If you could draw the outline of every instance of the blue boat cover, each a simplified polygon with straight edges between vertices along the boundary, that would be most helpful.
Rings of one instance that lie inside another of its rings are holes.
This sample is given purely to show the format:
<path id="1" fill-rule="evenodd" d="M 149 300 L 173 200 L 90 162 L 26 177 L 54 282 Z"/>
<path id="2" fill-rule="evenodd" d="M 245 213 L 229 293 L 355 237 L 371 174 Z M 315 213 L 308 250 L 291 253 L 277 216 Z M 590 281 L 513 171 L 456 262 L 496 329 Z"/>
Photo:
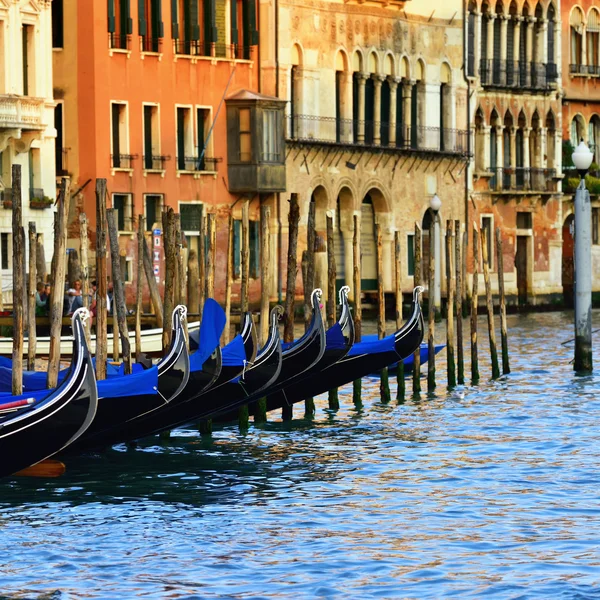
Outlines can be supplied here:
<path id="1" fill-rule="evenodd" d="M 339 323 L 337 323 L 326 331 L 326 349 L 336 349 L 343 350 L 346 346 L 346 342 L 343 333 L 342 329 Z"/>
<path id="2" fill-rule="evenodd" d="M 226 321 L 225 313 L 218 303 L 213 299 L 209 297 L 204 304 L 199 336 L 199 345 L 198 350 L 190 355 L 190 371 L 200 371 L 204 363 L 210 356 L 218 346 Z"/>
<path id="3" fill-rule="evenodd" d="M 233 340 L 222 349 L 222 366 L 237 366 L 242 367 L 246 358 L 246 356 L 243 339 L 241 335 L 237 335 Z"/>
<path id="4" fill-rule="evenodd" d="M 393 334 L 378 340 L 376 335 L 368 335 L 362 337 L 362 341 L 353 345 L 348 354 L 348 356 L 356 356 L 366 354 L 380 353 L 394 351 L 395 347 L 395 334 Z"/>

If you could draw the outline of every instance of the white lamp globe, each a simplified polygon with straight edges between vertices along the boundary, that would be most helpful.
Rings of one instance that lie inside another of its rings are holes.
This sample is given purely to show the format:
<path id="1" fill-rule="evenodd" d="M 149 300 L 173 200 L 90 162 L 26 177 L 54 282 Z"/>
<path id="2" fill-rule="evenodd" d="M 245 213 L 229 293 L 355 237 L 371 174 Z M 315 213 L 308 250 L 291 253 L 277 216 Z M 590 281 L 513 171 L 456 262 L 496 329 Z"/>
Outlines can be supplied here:
<path id="1" fill-rule="evenodd" d="M 437 195 L 438 194 L 434 194 L 434 195 L 430 200 L 430 207 L 432 211 L 436 213 L 440 210 L 442 203 L 440 199 Z"/>
<path id="2" fill-rule="evenodd" d="M 586 144 L 584 142 L 582 138 L 580 143 L 572 154 L 572 159 L 573 163 L 579 172 L 587 172 L 593 160 L 593 155 Z"/>

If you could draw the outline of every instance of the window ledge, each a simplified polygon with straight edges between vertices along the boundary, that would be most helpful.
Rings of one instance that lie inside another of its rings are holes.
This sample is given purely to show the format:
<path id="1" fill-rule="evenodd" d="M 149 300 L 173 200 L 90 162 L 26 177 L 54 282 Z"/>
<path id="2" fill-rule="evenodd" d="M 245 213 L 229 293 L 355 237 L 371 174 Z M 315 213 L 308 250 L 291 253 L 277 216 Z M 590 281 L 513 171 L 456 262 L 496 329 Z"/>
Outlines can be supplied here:
<path id="1" fill-rule="evenodd" d="M 64 46 L 63 48 L 53 47 L 52 50 L 54 52 L 60 52 L 64 51 Z"/>
<path id="2" fill-rule="evenodd" d="M 130 230 L 123 231 L 119 230 L 118 233 L 119 236 L 124 236 L 133 237 L 135 236 L 135 232 L 133 231 L 128 231 Z"/>
<path id="3" fill-rule="evenodd" d="M 113 54 L 121 55 L 125 55 L 129 59 L 131 56 L 131 50 L 126 49 L 110 48 L 109 49 L 109 56 L 113 56 Z"/>
<path id="4" fill-rule="evenodd" d="M 160 175 L 163 179 L 165 176 L 166 170 L 164 169 L 144 169 L 143 172 L 143 176 L 146 177 L 150 174 L 151 175 L 155 174 Z"/>
<path id="5" fill-rule="evenodd" d="M 216 172 L 218 171 L 198 171 L 194 173 L 194 178 L 197 179 L 201 178 L 203 176 L 211 176 L 216 179 L 218 173 Z"/>
<path id="6" fill-rule="evenodd" d="M 157 57 L 159 61 L 162 61 L 163 53 L 161 52 L 141 51 L 141 59 L 144 60 L 146 56 L 147 57 Z"/>
<path id="7" fill-rule="evenodd" d="M 474 177 L 478 179 L 488 178 L 488 179 L 493 177 L 494 175 L 495 174 L 491 171 L 478 171 L 474 173 Z"/>
<path id="8" fill-rule="evenodd" d="M 187 175 L 194 176 L 196 173 L 196 171 L 186 170 L 179 170 L 179 168 L 176 172 L 177 179 L 183 175 Z"/>
<path id="9" fill-rule="evenodd" d="M 116 172 L 117 173 L 119 172 L 128 173 L 130 177 L 133 177 L 133 168 L 118 168 L 112 167 L 111 170 L 111 175 L 114 176 Z"/>

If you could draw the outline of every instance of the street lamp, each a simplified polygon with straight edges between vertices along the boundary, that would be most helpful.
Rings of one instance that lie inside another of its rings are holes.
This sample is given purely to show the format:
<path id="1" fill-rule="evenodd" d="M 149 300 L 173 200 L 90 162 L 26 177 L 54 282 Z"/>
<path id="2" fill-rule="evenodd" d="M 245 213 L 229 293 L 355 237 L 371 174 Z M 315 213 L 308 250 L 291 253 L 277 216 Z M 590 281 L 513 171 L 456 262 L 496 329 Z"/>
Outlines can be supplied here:
<path id="1" fill-rule="evenodd" d="M 436 321 L 440 318 L 441 314 L 441 244 L 439 212 L 442 204 L 441 200 L 436 193 L 430 200 L 430 207 L 433 213 L 434 245 L 435 252 L 434 257 L 435 265 L 433 299 L 434 309 Z"/>
<path id="2" fill-rule="evenodd" d="M 593 370 L 592 359 L 592 343 L 591 339 L 592 323 L 591 309 L 592 301 L 591 227 L 591 211 L 590 196 L 585 184 L 585 176 L 593 160 L 593 155 L 582 139 L 572 155 L 572 160 L 581 177 L 580 183 L 576 190 L 574 203 L 575 207 L 575 235 L 574 254 L 575 276 L 575 347 L 574 368 L 575 372 L 589 372 Z"/>

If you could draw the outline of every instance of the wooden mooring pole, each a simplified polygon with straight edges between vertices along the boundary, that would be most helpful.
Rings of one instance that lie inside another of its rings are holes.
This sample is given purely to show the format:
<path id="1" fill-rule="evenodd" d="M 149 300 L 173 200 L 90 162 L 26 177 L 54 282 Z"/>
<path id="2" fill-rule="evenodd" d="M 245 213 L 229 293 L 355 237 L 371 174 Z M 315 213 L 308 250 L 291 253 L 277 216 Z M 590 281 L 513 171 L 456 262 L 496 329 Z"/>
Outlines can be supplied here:
<path id="1" fill-rule="evenodd" d="M 383 245 L 381 227 L 379 223 L 375 223 L 376 252 L 377 283 L 378 303 L 378 316 L 377 320 L 378 338 L 382 340 L 385 336 L 385 297 L 383 277 Z M 388 368 L 384 367 L 380 373 L 380 393 L 381 401 L 385 403 L 389 402 L 391 398 L 389 383 L 389 377 Z"/>
<path id="2" fill-rule="evenodd" d="M 142 214 L 138 216 L 137 241 L 137 260 L 136 283 L 136 311 L 135 334 L 136 362 L 140 362 L 142 357 L 141 336 L 141 325 L 143 290 L 143 285 L 144 269 L 143 265 L 144 245 L 144 224 L 145 220 Z"/>
<path id="3" fill-rule="evenodd" d="M 242 224 L 241 257 L 241 313 L 243 314 L 249 310 L 249 247 L 250 243 L 249 230 L 249 201 L 245 200 L 242 206 Z"/>
<path id="4" fill-rule="evenodd" d="M 96 358 L 96 380 L 106 380 L 107 346 L 107 252 L 106 239 L 107 235 L 106 228 L 106 179 L 96 179 L 96 285 L 96 344 L 95 348 Z"/>
<path id="5" fill-rule="evenodd" d="M 201 322 L 203 310 L 206 297 L 206 265 L 207 261 L 206 256 L 206 218 L 203 210 L 200 215 L 199 226 L 198 251 L 199 272 L 198 285 L 198 294 L 199 306 L 198 313 Z"/>
<path id="6" fill-rule="evenodd" d="M 88 251 L 89 244 L 88 235 L 88 223 L 86 214 L 83 212 L 79 214 L 80 236 L 80 253 L 81 257 L 80 268 L 80 274 L 82 285 L 82 302 L 84 308 L 89 308 L 90 302 L 89 258 Z M 84 327 L 88 348 L 91 348 L 91 319 L 85 323 Z"/>
<path id="7" fill-rule="evenodd" d="M 21 165 L 12 165 L 12 190 L 13 206 L 12 210 L 13 254 L 12 260 L 13 298 L 13 340 L 12 363 L 12 394 L 17 397 L 23 393 L 23 384 L 22 380 L 23 368 L 24 322 L 24 305 L 23 301 L 25 292 L 23 275 L 24 271 L 24 243 L 22 226 Z M 35 317 L 31 326 L 35 327 Z M 52 387 L 57 387 L 55 383 Z"/>
<path id="8" fill-rule="evenodd" d="M 496 379 L 500 376 L 497 351 L 493 302 L 490 277 L 489 268 L 489 261 L 488 240 L 490 243 L 493 241 L 488 239 L 486 229 L 481 229 L 481 236 L 482 256 L 484 279 L 486 294 L 486 303 L 488 327 L 488 331 L 490 348 L 492 367 L 492 379 Z"/>
<path id="9" fill-rule="evenodd" d="M 414 288 L 421 285 L 421 258 L 422 236 L 422 230 L 418 223 L 415 223 L 414 248 Z M 414 356 L 413 373 L 413 395 L 419 395 L 421 391 L 420 372 L 420 367 L 421 363 L 420 358 L 420 347 L 415 350 Z"/>
<path id="10" fill-rule="evenodd" d="M 62 178 L 59 196 L 57 203 L 57 211 L 55 220 L 53 265 L 54 269 L 52 273 L 50 317 L 50 338 L 47 385 L 48 389 L 56 388 L 58 381 L 58 374 L 60 366 L 60 342 L 62 321 L 65 275 L 66 266 L 65 262 L 67 234 L 66 224 L 68 211 L 70 184 L 68 179 Z M 105 208 L 105 186 L 102 201 Z M 106 361 L 106 356 L 104 362 L 104 368 Z"/>
<path id="11" fill-rule="evenodd" d="M 207 216 L 207 232 L 208 246 L 206 266 L 206 299 L 210 298 L 214 300 L 215 294 L 216 260 L 216 215 L 210 212 Z"/>
<path id="12" fill-rule="evenodd" d="M 361 275 L 360 229 L 359 217 L 358 214 L 353 214 L 353 275 L 354 311 L 355 343 L 361 342 L 362 334 L 362 298 Z M 353 402 L 356 407 L 362 406 L 362 379 L 356 379 L 353 383 Z"/>
<path id="13" fill-rule="evenodd" d="M 35 222 L 28 222 L 28 244 L 29 252 L 28 271 L 28 301 L 27 305 L 28 315 L 28 352 L 27 369 L 31 371 L 35 370 L 36 349 L 37 343 L 36 320 L 36 287 L 37 283 L 36 270 L 36 247 L 37 241 L 36 226 Z"/>
<path id="14" fill-rule="evenodd" d="M 153 268 L 153 263 L 149 247 L 142 231 L 143 259 L 143 264 L 147 282 L 149 287 L 152 305 L 158 326 L 161 326 L 164 322 L 164 313 L 163 304 Z"/>
<path id="15" fill-rule="evenodd" d="M 455 290 L 456 310 L 456 330 L 457 352 L 457 381 L 459 385 L 465 384 L 464 373 L 464 353 L 463 330 L 463 293 L 462 291 L 464 286 L 462 266 L 463 259 L 462 254 L 462 244 L 461 225 L 459 220 L 455 220 L 455 259 L 456 286 Z"/>
<path id="16" fill-rule="evenodd" d="M 231 331 L 231 298 L 234 262 L 234 222 L 233 215 L 231 212 L 228 218 L 228 233 L 227 258 L 225 284 L 225 315 L 226 319 L 225 326 L 222 336 L 222 344 L 225 345 L 229 343 Z"/>
<path id="17" fill-rule="evenodd" d="M 501 335 L 502 357 L 502 371 L 505 375 L 511 373 L 509 361 L 508 344 L 506 310 L 504 272 L 503 267 L 503 243 L 499 226 L 496 230 L 497 260 L 497 271 L 500 307 Z"/>
<path id="18" fill-rule="evenodd" d="M 174 286 L 176 258 L 175 247 L 175 227 L 174 212 L 172 208 L 168 208 L 162 215 L 163 235 L 163 245 L 165 257 L 165 278 L 163 308 L 163 350 L 167 349 L 170 343 L 172 330 L 171 325 L 174 306 Z"/>
<path id="19" fill-rule="evenodd" d="M 478 297 L 478 274 L 479 252 L 480 245 L 479 238 L 479 233 L 476 225 L 474 223 L 473 228 L 473 279 L 471 301 L 471 319 L 470 323 L 471 327 L 471 381 L 475 386 L 479 381 L 480 377 L 479 372 L 477 338 L 477 319 Z"/>
<path id="20" fill-rule="evenodd" d="M 316 213 L 316 206 L 315 202 L 311 200 L 308 205 L 307 230 L 307 249 L 303 256 L 303 263 L 306 258 L 306 276 L 304 279 L 304 305 L 303 310 L 305 331 L 309 329 L 312 313 L 311 296 L 315 283 L 315 249 L 316 231 L 315 227 Z M 305 408 L 304 419 L 311 419 L 315 413 L 315 405 L 313 396 L 305 398 Z"/>
<path id="21" fill-rule="evenodd" d="M 270 232 L 269 228 L 270 210 L 264 201 L 260 208 L 260 212 L 261 234 L 260 238 L 261 248 L 261 290 L 260 313 L 260 333 L 261 343 L 264 344 L 268 338 L 269 326 L 269 318 L 270 282 L 271 284 L 270 271 L 271 254 L 270 247 Z M 266 396 L 257 400 L 254 418 L 254 422 L 259 424 L 267 421 L 267 405 Z"/>
<path id="22" fill-rule="evenodd" d="M 396 331 L 401 328 L 403 320 L 403 306 L 402 285 L 401 238 L 400 231 L 395 231 L 394 236 L 394 256 L 395 278 L 395 293 L 396 315 Z M 405 385 L 404 362 L 401 358 L 397 365 L 397 400 L 404 401 L 405 397 Z"/>
<path id="23" fill-rule="evenodd" d="M 435 256 L 436 250 L 435 235 L 436 227 L 434 224 L 438 217 L 435 213 L 434 218 L 429 230 L 429 248 L 428 311 L 428 374 L 428 392 L 433 392 L 436 387 L 435 341 L 435 321 L 436 317 L 435 302 Z"/>
<path id="24" fill-rule="evenodd" d="M 328 285 L 327 298 L 327 316 L 328 326 L 331 327 L 336 323 L 336 280 L 337 276 L 335 255 L 334 226 L 334 215 L 331 211 L 326 216 L 327 238 Z M 328 396 L 328 405 L 330 410 L 340 410 L 338 388 L 329 389 Z"/>
<path id="25" fill-rule="evenodd" d="M 455 286 L 454 251 L 455 250 L 453 221 L 448 219 L 446 229 L 447 278 L 447 320 L 446 324 L 447 344 L 447 361 L 448 387 L 451 389 L 456 386 L 456 369 L 455 358 L 454 335 L 454 308 Z"/>

